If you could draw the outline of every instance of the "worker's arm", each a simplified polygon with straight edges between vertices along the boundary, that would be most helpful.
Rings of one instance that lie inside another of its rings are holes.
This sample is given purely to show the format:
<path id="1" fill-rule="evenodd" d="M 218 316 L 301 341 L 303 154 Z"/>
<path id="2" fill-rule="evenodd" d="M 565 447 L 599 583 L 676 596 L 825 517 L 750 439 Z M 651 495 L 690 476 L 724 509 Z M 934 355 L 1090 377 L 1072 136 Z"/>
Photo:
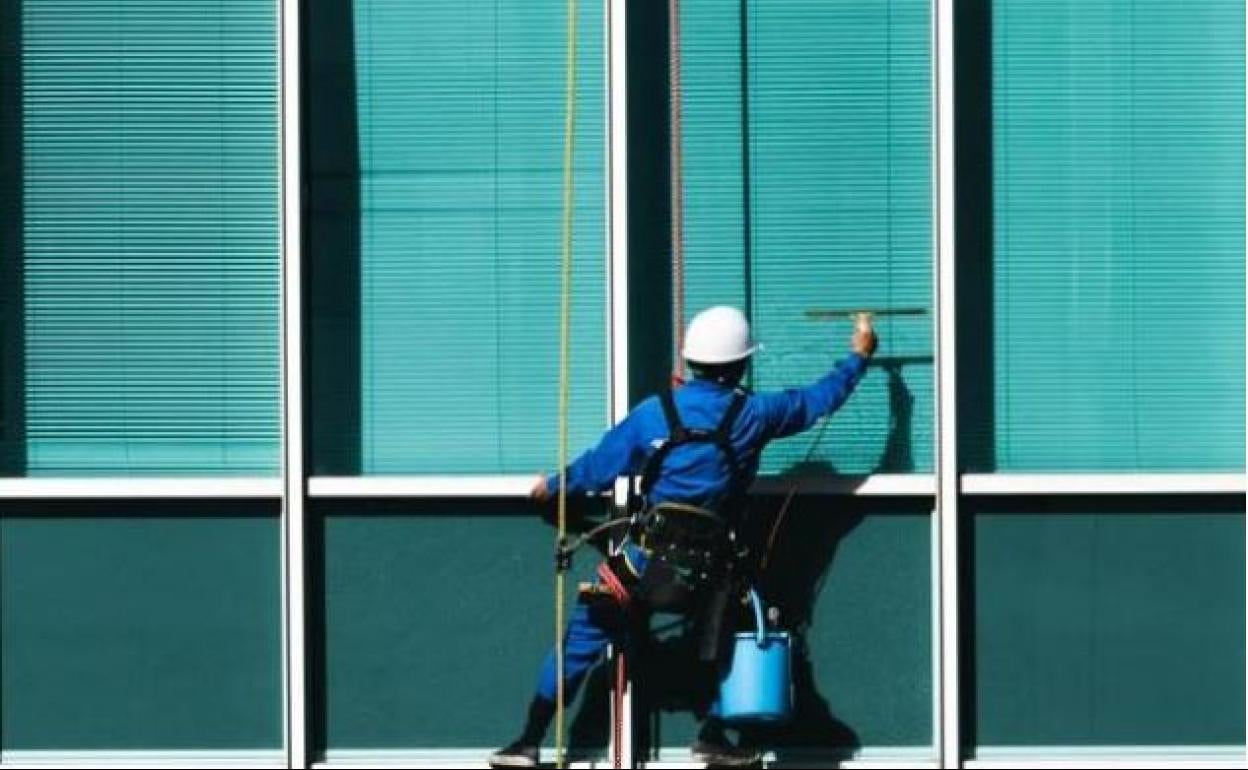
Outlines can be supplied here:
<path id="1" fill-rule="evenodd" d="M 617 478 L 635 469 L 644 457 L 647 444 L 640 428 L 640 406 L 604 434 L 597 445 L 582 454 L 567 467 L 567 489 L 569 495 L 606 490 L 613 486 Z M 531 497 L 538 500 L 547 500 L 558 492 L 559 474 L 551 474 L 538 480 L 531 492 Z"/>
<path id="2" fill-rule="evenodd" d="M 845 403 L 865 373 L 868 359 L 874 354 L 878 341 L 867 317 L 859 317 L 851 343 L 853 352 L 837 363 L 829 373 L 807 387 L 760 394 L 756 398 L 770 438 L 780 438 L 802 432 L 813 426 L 824 415 L 833 413 Z"/>

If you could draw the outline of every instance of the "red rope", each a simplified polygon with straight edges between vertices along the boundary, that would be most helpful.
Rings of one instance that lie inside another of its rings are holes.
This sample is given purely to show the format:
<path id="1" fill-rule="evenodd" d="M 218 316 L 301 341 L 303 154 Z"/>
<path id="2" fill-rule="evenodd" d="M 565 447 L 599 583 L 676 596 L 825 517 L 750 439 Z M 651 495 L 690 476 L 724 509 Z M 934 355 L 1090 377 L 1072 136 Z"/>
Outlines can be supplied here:
<path id="1" fill-rule="evenodd" d="M 614 729 L 615 735 L 613 757 L 613 767 L 619 770 L 623 767 L 624 717 L 624 694 L 626 681 L 626 661 L 622 651 L 616 654 L 616 667 Z"/>
<path id="2" fill-rule="evenodd" d="M 631 596 L 627 589 L 611 567 L 604 561 L 598 565 L 597 572 L 599 578 L 610 593 L 613 599 L 625 610 L 631 609 Z"/>
<path id="3" fill-rule="evenodd" d="M 673 355 L 673 368 L 674 378 L 682 378 L 684 373 L 684 363 L 682 354 L 684 331 L 685 303 L 683 149 L 682 104 L 680 29 L 680 9 L 679 0 L 669 0 L 669 51 L 670 157 L 672 291 Z"/>

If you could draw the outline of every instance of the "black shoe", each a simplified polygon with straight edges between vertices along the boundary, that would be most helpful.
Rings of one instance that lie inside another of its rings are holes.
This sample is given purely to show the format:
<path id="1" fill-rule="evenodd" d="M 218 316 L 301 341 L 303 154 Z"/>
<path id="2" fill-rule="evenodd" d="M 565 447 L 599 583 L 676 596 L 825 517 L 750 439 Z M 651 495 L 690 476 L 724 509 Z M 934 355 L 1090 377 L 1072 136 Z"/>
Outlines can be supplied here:
<path id="1" fill-rule="evenodd" d="M 493 768 L 536 768 L 539 764 L 539 748 L 535 745 L 528 745 L 518 741 L 491 754 L 488 760 L 489 766 Z"/>
<path id="2" fill-rule="evenodd" d="M 692 745 L 691 750 L 695 760 L 705 763 L 707 767 L 729 768 L 757 766 L 761 764 L 762 758 L 761 752 L 753 749 L 741 748 L 725 743 L 714 743 L 703 740 L 698 740 Z"/>

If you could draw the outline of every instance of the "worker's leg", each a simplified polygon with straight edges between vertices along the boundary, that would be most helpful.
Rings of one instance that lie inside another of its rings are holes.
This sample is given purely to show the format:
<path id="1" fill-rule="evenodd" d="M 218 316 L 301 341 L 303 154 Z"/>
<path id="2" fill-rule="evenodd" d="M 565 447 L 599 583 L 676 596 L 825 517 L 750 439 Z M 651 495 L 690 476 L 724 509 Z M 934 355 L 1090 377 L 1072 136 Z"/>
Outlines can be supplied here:
<path id="1" fill-rule="evenodd" d="M 627 611 L 612 603 L 595 601 L 591 603 L 581 600 L 575 605 L 564 638 L 564 667 L 565 701 L 571 700 L 588 672 L 602 657 L 610 643 L 621 641 L 627 628 Z M 530 704 L 524 728 L 519 738 L 508 746 L 491 756 L 490 761 L 494 767 L 527 767 L 536 765 L 537 750 L 544 738 L 555 713 L 555 700 L 557 696 L 557 674 L 554 650 L 547 655 L 541 669 L 536 693 Z"/>
<path id="2" fill-rule="evenodd" d="M 621 641 L 627 628 L 627 612 L 615 604 L 607 601 L 597 601 L 590 603 L 578 601 L 573 610 L 564 638 L 564 668 L 565 700 L 571 700 L 588 672 L 602 657 L 610 643 Z M 539 676 L 536 696 L 553 703 L 557 693 L 557 676 L 555 654 L 553 648 L 544 660 Z"/>

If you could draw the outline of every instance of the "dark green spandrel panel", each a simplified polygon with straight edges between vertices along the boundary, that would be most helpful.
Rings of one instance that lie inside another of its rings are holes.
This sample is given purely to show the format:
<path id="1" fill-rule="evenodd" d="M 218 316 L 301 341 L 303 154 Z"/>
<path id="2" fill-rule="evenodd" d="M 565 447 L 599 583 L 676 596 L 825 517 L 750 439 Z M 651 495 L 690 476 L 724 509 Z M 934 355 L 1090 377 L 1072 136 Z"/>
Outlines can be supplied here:
<path id="1" fill-rule="evenodd" d="M 995 469 L 1026 471 L 1236 471 L 1244 468 L 1244 4 L 1233 0 L 1181 4 L 1119 0 L 997 0 L 992 7 L 993 216 L 995 221 L 992 293 L 995 308 L 991 339 L 994 380 L 993 420 L 983 422 L 976 442 L 991 442 Z M 990 344 L 988 335 L 958 344 Z"/>
<path id="2" fill-rule="evenodd" d="M 325 239 L 312 247 L 314 281 L 313 362 L 317 414 L 338 413 L 314 434 L 318 473 L 527 473 L 554 466 L 558 400 L 565 72 L 565 4 L 560 0 L 411 4 L 363 0 L 347 6 L 333 0 L 317 0 L 310 11 L 312 82 L 327 88 L 310 99 L 312 233 Z M 606 425 L 608 416 L 604 55 L 602 4 L 584 3 L 579 10 L 575 151 L 575 213 L 571 288 L 570 445 L 588 444 Z"/>
<path id="3" fill-rule="evenodd" d="M 416 506 L 398 503 L 333 507 L 323 518 L 324 574 L 324 648 L 321 652 L 320 716 L 328 749 L 494 747 L 516 737 L 535 687 L 540 663 L 554 640 L 553 529 L 542 521 L 535 510 L 511 503 L 462 502 Z M 595 558 L 588 550 L 579 553 L 569 583 L 569 600 L 578 580 L 588 579 Z M 593 723 L 599 716 L 591 704 L 582 720 Z M 599 690 L 596 705 L 606 706 L 606 693 Z M 605 722 L 601 724 L 595 735 L 605 736 Z"/>
<path id="4" fill-rule="evenodd" d="M 1242 745 L 1244 740 L 1245 617 L 1243 497 L 1222 508 L 1207 501 L 1135 502 L 1133 508 L 1096 501 L 1063 507 L 1032 499 L 1003 511 L 1001 505 L 987 504 L 974 513 L 974 557 L 973 650 L 974 742 L 979 746 Z"/>
<path id="5" fill-rule="evenodd" d="M 21 287 L 5 294 L 6 348 L 22 359 L 7 376 L 6 471 L 19 475 L 276 475 L 279 443 L 279 234 L 277 45 L 276 6 L 265 0 L 105 3 L 88 0 L 24 0 L 14 5 L 20 26 L 20 106 L 0 132 L 20 138 L 20 179 L 5 177 L 3 196 L 21 195 L 16 238 L 7 243 L 2 280 Z"/>
<path id="6" fill-rule="evenodd" d="M 221 506 L 153 503 L 150 508 L 65 504 L 26 509 L 9 504 L 0 526 L 2 644 L 0 648 L 2 746 L 6 750 L 218 750 L 281 749 L 282 729 L 279 525 L 275 511 Z"/>
<path id="7" fill-rule="evenodd" d="M 932 220 L 930 5 L 916 0 L 866 4 L 831 3 L 808 0 L 742 4 L 695 0 L 682 4 L 682 34 L 687 315 L 721 302 L 745 307 L 765 348 L 756 358 L 752 385 L 759 389 L 791 387 L 813 381 L 848 351 L 849 321 L 809 321 L 804 312 L 821 308 L 931 308 Z M 928 314 L 881 318 L 881 358 L 811 456 L 842 473 L 931 471 L 932 465 L 932 323 Z M 784 472 L 808 456 L 809 438 L 781 441 L 764 459 L 763 472 Z"/>
<path id="8" fill-rule="evenodd" d="M 796 760 L 822 751 L 833 755 L 861 748 L 918 750 L 932 745 L 932 647 L 931 536 L 930 501 L 909 500 L 868 502 L 827 498 L 803 498 L 794 504 L 780 538 L 763 591 L 769 603 L 780 608 L 785 627 L 798 631 L 809 653 L 798 658 L 794 676 L 797 708 L 793 724 L 785 729 L 756 731 L 751 738 L 779 755 Z M 681 750 L 692 742 L 697 726 L 688 710 L 665 710 L 661 697 L 658 704 L 657 740 L 665 750 Z M 758 500 L 753 510 L 774 513 L 779 499 Z"/>

